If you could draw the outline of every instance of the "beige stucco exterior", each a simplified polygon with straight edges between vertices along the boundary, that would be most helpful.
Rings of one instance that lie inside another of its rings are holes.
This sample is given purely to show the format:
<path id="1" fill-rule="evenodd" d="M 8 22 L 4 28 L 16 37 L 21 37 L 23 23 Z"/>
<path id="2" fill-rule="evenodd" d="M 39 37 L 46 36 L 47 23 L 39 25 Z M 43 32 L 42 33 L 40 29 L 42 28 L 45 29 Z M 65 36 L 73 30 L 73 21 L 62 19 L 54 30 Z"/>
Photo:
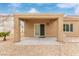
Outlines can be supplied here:
<path id="1" fill-rule="evenodd" d="M 14 21 L 14 41 L 20 41 L 20 20 L 24 21 L 24 36 L 27 37 L 35 37 L 34 34 L 34 24 L 45 24 L 45 37 L 53 37 L 54 36 L 58 38 L 58 41 L 63 41 L 63 16 L 65 15 L 61 14 L 28 14 L 24 15 L 23 13 L 23 15 L 21 14 L 19 15 L 15 15 L 14 18 L 15 16 Z"/>
<path id="2" fill-rule="evenodd" d="M 77 16 L 71 16 L 73 17 L 70 16 L 68 17 L 64 17 L 64 24 L 73 24 L 73 32 L 64 32 L 64 33 L 66 36 L 77 37 L 79 36 L 79 17 Z"/>
<path id="3" fill-rule="evenodd" d="M 32 19 L 32 21 L 30 18 L 29 20 L 25 21 L 27 20 L 24 21 L 25 27 L 24 26 L 25 30 L 25 33 L 24 31 L 25 37 L 34 37 L 34 24 L 40 24 L 38 23 L 43 24 L 45 24 L 45 36 L 48 37 L 54 36 L 57 37 L 57 22 L 59 21 L 55 20 L 54 20 L 50 23 L 49 24 L 49 19 L 34 19 L 36 20 Z"/>
<path id="4" fill-rule="evenodd" d="M 64 16 L 64 14 L 16 14 L 13 16 L 14 18 L 13 22 L 14 20 L 14 39 L 13 40 L 14 42 L 19 41 L 21 40 L 21 36 L 20 29 L 21 31 L 20 25 L 20 21 L 23 21 L 24 23 L 24 37 L 35 37 L 34 32 L 35 31 L 34 28 L 34 24 L 45 24 L 45 35 L 43 36 L 48 37 L 56 37 L 58 41 L 59 41 L 63 42 L 64 39 L 69 36 L 72 37 L 74 36 L 77 37 L 79 36 L 79 17 L 77 16 Z M 63 24 L 73 24 L 73 32 L 64 32 L 63 29 Z"/>

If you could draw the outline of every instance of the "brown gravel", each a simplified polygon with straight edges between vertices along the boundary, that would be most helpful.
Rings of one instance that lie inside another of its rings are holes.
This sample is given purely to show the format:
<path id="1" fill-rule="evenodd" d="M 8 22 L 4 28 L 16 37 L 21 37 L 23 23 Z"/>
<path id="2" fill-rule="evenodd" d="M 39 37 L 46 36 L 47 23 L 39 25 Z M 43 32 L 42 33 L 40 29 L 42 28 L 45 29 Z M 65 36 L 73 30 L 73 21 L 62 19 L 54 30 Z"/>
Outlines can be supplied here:
<path id="1" fill-rule="evenodd" d="M 11 56 L 64 56 L 62 55 L 69 56 L 74 56 L 72 55 L 76 56 L 79 56 L 79 43 L 67 43 L 67 42 L 59 44 L 60 45 L 15 45 L 15 43 L 14 43 L 9 40 L 8 40 L 4 42 L 2 41 L 0 41 L 0 55 L 3 56 L 8 56 L 6 55 Z"/>

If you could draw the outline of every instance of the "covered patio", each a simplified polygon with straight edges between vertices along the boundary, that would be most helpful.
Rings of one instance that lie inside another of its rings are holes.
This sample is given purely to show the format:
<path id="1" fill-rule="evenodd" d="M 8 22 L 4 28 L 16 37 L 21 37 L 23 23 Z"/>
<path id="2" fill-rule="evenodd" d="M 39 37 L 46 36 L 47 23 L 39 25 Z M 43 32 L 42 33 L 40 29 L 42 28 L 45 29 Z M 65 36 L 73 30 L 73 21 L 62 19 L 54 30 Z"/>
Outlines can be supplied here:
<path id="1" fill-rule="evenodd" d="M 15 15 L 14 18 L 14 40 L 12 41 L 16 42 L 21 41 L 19 40 L 25 40 L 22 42 L 27 41 L 28 44 L 28 39 L 26 38 L 30 37 L 29 41 L 30 40 L 33 42 L 31 43 L 35 43 L 32 41 L 35 40 L 33 41 L 37 40 L 35 41 L 39 43 L 40 42 L 44 43 L 42 42 L 47 42 L 51 43 L 52 40 L 52 36 L 54 39 L 53 38 L 53 42 L 55 38 L 55 41 L 58 41 L 63 42 L 63 36 L 64 38 L 63 33 L 63 14 L 27 14 L 23 15 L 25 14 L 21 15 L 23 14 L 17 14 L 19 15 Z M 20 20 L 24 22 L 24 39 L 22 36 L 22 39 L 21 39 L 20 26 Z M 41 30 L 39 26 L 39 29 L 36 31 L 39 32 L 39 36 L 38 34 L 37 36 L 35 30 L 36 32 L 35 27 L 34 25 L 37 24 L 44 24 L 44 26 L 42 26 Z M 50 38 L 51 38 L 51 39 L 47 39 Z M 40 34 L 41 32 L 41 36 Z"/>
<path id="2" fill-rule="evenodd" d="M 16 42 L 17 45 L 59 45 L 61 43 L 57 42 L 57 38 L 55 37 L 49 37 L 43 38 L 31 37 L 25 37 L 21 38 L 21 41 L 20 42 Z"/>

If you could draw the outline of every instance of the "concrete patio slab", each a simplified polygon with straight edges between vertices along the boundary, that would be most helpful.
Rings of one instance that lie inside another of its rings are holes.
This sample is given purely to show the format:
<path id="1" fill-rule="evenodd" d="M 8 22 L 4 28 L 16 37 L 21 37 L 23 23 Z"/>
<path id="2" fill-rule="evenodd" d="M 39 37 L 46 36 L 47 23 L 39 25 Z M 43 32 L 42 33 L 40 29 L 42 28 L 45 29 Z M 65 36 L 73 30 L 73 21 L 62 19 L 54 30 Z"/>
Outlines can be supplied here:
<path id="1" fill-rule="evenodd" d="M 56 37 L 52 37 L 40 38 L 29 37 L 25 37 L 21 39 L 21 41 L 16 43 L 16 44 L 25 45 L 58 45 L 59 43 L 58 41 L 57 43 L 57 38 Z"/>

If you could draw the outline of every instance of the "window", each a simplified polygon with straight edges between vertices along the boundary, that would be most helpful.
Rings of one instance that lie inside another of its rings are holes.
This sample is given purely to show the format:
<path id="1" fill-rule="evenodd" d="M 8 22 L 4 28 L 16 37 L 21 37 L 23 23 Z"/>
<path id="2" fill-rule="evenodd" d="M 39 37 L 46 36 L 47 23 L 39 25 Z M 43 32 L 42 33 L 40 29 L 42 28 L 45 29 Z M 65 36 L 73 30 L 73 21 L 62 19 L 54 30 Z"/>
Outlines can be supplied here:
<path id="1" fill-rule="evenodd" d="M 73 32 L 73 24 L 63 24 L 63 31 L 66 32 Z"/>
<path id="2" fill-rule="evenodd" d="M 64 25 L 67 26 L 65 28 L 67 33 L 69 30 L 69 24 Z"/>
<path id="3" fill-rule="evenodd" d="M 70 31 L 73 32 L 73 24 L 70 24 Z"/>

